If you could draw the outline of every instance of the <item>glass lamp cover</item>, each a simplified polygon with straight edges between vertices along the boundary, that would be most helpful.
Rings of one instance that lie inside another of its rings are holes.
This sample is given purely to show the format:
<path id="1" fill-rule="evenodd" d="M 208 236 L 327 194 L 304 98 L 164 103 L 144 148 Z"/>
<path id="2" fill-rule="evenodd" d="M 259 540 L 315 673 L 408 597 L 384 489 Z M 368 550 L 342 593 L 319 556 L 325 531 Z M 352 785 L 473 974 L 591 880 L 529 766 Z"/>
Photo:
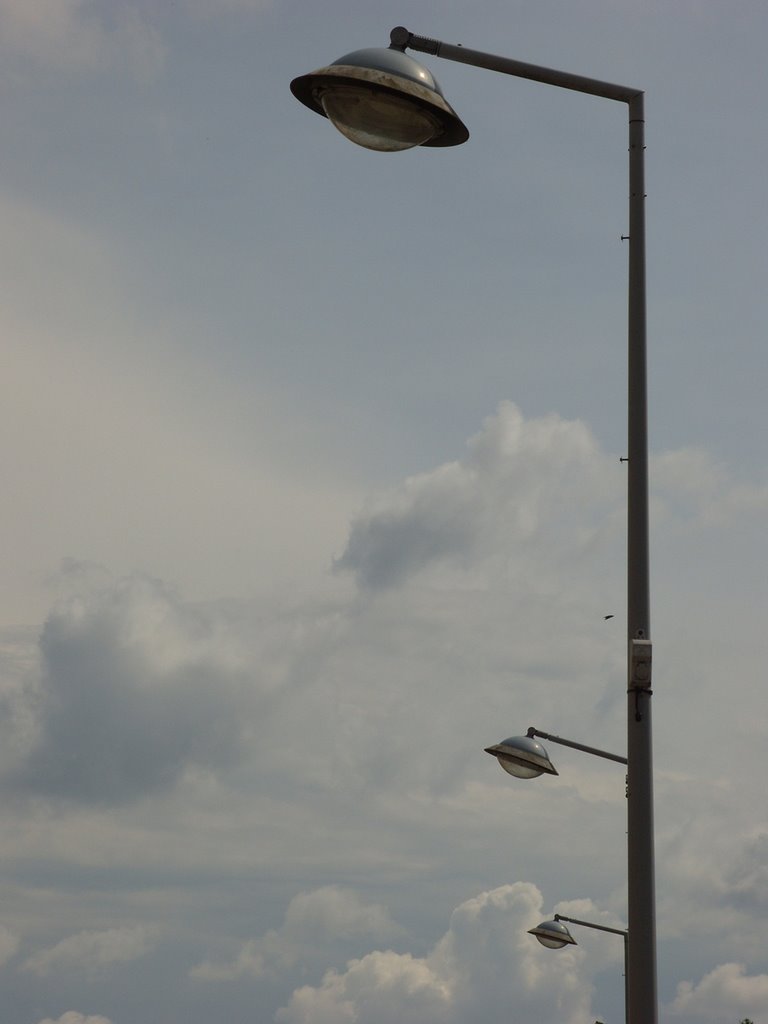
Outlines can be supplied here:
<path id="1" fill-rule="evenodd" d="M 568 929 L 561 921 L 552 920 L 543 922 L 534 929 L 531 930 L 531 934 L 534 934 L 539 943 L 550 949 L 560 949 L 567 945 L 576 945 Z"/>
<path id="2" fill-rule="evenodd" d="M 338 130 L 347 138 L 359 145 L 377 151 L 391 152 L 405 150 L 422 144 L 438 133 L 439 127 L 437 120 L 419 106 L 393 94 L 367 88 L 356 88 L 347 84 L 322 91 L 320 102 L 327 116 Z"/>
<path id="3" fill-rule="evenodd" d="M 530 779 L 538 777 L 543 774 L 543 770 L 531 765 L 525 765 L 509 760 L 502 756 L 498 756 L 497 758 L 502 768 L 508 773 L 516 778 L 525 779 Z"/>

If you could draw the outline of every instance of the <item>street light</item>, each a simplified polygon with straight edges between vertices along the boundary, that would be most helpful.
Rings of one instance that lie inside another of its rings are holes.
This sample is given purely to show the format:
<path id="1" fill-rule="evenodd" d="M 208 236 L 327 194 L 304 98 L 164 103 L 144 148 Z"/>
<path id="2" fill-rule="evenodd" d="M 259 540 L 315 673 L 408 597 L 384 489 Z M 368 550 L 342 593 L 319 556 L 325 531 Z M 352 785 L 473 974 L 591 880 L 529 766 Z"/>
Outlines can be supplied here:
<path id="1" fill-rule="evenodd" d="M 556 913 L 552 920 L 545 921 L 528 931 L 544 946 L 551 949 L 559 949 L 568 944 L 577 944 L 569 930 L 562 922 L 566 921 L 570 923 L 621 936 L 624 944 L 625 1011 L 625 1019 L 629 1020 L 628 971 L 628 946 L 629 932 L 625 929 L 619 929 L 561 915 Z"/>
<path id="2" fill-rule="evenodd" d="M 359 50 L 290 84 L 295 97 L 311 109 L 329 118 L 347 138 L 372 150 L 391 151 L 420 146 L 442 147 L 462 144 L 470 135 L 429 71 L 404 53 L 406 49 L 626 104 L 629 124 L 628 304 L 628 413 L 627 678 L 628 700 L 627 792 L 628 800 L 628 912 L 630 932 L 628 966 L 630 1024 L 657 1024 L 657 1007 L 651 717 L 651 664 L 648 523 L 648 471 L 645 274 L 644 95 L 641 90 L 522 62 L 415 35 L 400 26 L 392 31 L 389 49 Z"/>
<path id="3" fill-rule="evenodd" d="M 525 779 L 534 778 L 544 774 L 558 775 L 559 774 L 551 762 L 543 745 L 529 736 L 509 737 L 500 743 L 485 749 L 487 753 L 495 756 L 504 770 L 515 777 Z"/>
<path id="4" fill-rule="evenodd" d="M 447 103 L 435 78 L 429 71 L 399 48 L 363 49 L 346 55 L 329 66 L 295 79 L 290 85 L 294 95 L 311 109 L 326 116 L 343 135 L 360 146 L 378 151 L 399 151 L 420 145 L 435 146 L 457 145 L 467 140 L 469 133 L 451 106 Z"/>
<path id="5" fill-rule="evenodd" d="M 577 944 L 566 925 L 562 924 L 556 914 L 554 919 L 545 921 L 527 932 L 535 936 L 542 946 L 552 949 L 559 949 L 569 944 Z"/>
<path id="6" fill-rule="evenodd" d="M 567 747 L 627 765 L 627 758 L 593 747 L 589 746 L 539 730 L 530 726 L 525 736 L 510 737 L 497 744 L 484 749 L 488 753 L 497 758 L 501 767 L 510 774 L 519 778 L 533 778 L 545 773 L 555 775 L 559 774 L 552 763 L 544 747 L 534 737 L 540 737 Z"/>

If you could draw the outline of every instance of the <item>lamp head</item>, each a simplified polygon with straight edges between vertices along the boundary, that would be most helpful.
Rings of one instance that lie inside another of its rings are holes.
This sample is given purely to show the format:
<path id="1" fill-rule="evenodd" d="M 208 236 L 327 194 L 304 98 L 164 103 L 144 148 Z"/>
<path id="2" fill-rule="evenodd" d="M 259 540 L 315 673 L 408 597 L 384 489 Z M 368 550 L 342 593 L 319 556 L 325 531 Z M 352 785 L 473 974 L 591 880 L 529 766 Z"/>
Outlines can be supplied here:
<path id="1" fill-rule="evenodd" d="M 555 920 L 549 920 L 541 923 L 533 929 L 530 929 L 528 933 L 534 935 L 541 944 L 546 947 L 552 949 L 558 949 L 570 944 L 577 945 L 576 941 L 572 936 L 568 928 L 562 922 Z"/>
<path id="2" fill-rule="evenodd" d="M 495 756 L 503 769 L 513 776 L 526 779 L 538 777 L 542 774 L 559 775 L 557 771 L 550 760 L 544 747 L 535 738 L 527 736 L 520 736 L 506 738 L 500 743 L 485 749 L 487 753 Z"/>
<path id="3" fill-rule="evenodd" d="M 430 71 L 398 47 L 358 50 L 341 57 L 330 65 L 291 81 L 291 90 L 297 99 L 312 110 L 328 118 L 345 137 L 366 148 L 378 151 L 398 151 L 421 145 L 435 147 L 458 145 L 467 140 L 469 133 L 461 120 L 444 98 L 441 88 Z"/>

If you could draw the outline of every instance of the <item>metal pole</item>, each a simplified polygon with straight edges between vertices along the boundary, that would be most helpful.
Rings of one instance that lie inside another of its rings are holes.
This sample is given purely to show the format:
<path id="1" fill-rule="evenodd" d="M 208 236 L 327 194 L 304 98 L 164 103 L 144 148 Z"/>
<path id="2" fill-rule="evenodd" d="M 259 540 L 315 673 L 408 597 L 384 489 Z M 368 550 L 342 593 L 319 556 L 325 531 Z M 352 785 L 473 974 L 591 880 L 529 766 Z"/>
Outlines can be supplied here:
<path id="1" fill-rule="evenodd" d="M 628 559 L 627 585 L 628 603 L 627 630 L 628 652 L 628 776 L 627 780 L 628 838 L 628 920 L 629 924 L 628 981 L 631 1024 L 655 1024 L 657 1013 L 655 927 L 655 888 L 652 754 L 650 606 L 648 515 L 647 373 L 646 366 L 644 127 L 643 98 L 641 93 L 629 102 L 629 236 L 628 369 Z"/>
<path id="2" fill-rule="evenodd" d="M 400 26 L 391 32 L 392 47 L 413 50 L 518 77 L 626 103 L 629 111 L 628 428 L 628 537 L 627 560 L 628 614 L 628 771 L 627 780 L 628 816 L 628 1024 L 657 1024 L 657 1010 L 651 708 L 651 670 L 648 522 L 648 466 L 645 271 L 644 96 L 640 90 L 509 59 L 415 35 Z"/>

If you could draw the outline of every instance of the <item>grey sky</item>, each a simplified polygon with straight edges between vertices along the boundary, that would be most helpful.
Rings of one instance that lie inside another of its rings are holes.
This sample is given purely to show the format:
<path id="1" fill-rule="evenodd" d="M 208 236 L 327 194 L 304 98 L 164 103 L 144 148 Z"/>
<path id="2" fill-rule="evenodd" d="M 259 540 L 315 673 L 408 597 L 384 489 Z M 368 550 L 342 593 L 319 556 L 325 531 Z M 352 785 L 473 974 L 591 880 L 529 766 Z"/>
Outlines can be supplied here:
<path id="1" fill-rule="evenodd" d="M 360 46 L 383 46 L 398 22 L 422 34 L 647 89 L 653 600 L 661 1019 L 686 1024 L 768 1018 L 768 828 L 762 769 L 768 720 L 763 699 L 768 471 L 765 436 L 766 235 L 764 2 L 591 0 L 469 4 L 416 0 L 403 9 L 283 0 L 0 0 L 0 116 L 5 146 L 0 181 L 4 553 L 0 614 L 0 971 L 4 1018 L 13 1024 L 454 1024 L 498 1020 L 586 1023 L 622 1018 L 621 942 L 580 930 L 577 948 L 551 954 L 525 932 L 555 911 L 620 927 L 625 920 L 625 811 L 621 768 L 564 750 L 555 755 L 561 776 L 525 785 L 504 777 L 482 748 L 531 725 L 619 752 L 624 751 L 624 535 L 626 132 L 621 106 L 426 59 L 472 134 L 465 147 L 384 155 L 357 150 L 290 96 L 289 80 Z"/>

